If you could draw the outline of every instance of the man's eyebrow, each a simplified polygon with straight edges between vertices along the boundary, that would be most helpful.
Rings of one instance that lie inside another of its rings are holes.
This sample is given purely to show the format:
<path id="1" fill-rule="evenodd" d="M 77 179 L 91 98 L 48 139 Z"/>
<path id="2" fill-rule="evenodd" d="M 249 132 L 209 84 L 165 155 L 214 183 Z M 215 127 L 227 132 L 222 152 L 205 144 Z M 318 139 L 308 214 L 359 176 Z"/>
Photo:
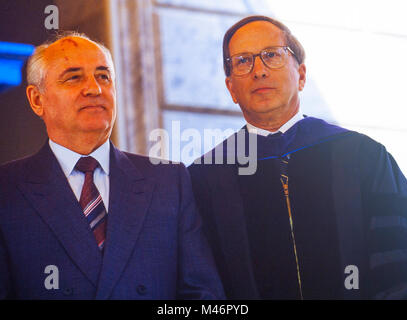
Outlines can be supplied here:
<path id="1" fill-rule="evenodd" d="M 99 66 L 95 69 L 98 70 L 108 71 L 110 74 L 110 69 L 108 67 L 104 66 Z"/>
<path id="2" fill-rule="evenodd" d="M 82 69 L 78 67 L 71 67 L 73 68 L 69 68 L 65 70 L 60 74 L 59 78 L 61 78 L 67 73 L 80 71 Z"/>

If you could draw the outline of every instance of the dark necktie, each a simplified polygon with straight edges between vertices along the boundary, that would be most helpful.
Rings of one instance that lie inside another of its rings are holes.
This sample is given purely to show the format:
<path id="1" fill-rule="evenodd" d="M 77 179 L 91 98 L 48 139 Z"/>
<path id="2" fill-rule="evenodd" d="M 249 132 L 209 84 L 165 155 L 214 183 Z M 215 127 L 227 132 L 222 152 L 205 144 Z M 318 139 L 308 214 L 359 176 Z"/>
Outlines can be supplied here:
<path id="1" fill-rule="evenodd" d="M 103 251 L 105 242 L 107 221 L 107 213 L 100 194 L 93 181 L 93 175 L 94 171 L 99 165 L 98 161 L 92 157 L 81 157 L 74 168 L 84 173 L 85 174 L 85 178 L 79 202 L 88 221 L 90 227 L 95 237 L 98 246 L 101 251 Z"/>

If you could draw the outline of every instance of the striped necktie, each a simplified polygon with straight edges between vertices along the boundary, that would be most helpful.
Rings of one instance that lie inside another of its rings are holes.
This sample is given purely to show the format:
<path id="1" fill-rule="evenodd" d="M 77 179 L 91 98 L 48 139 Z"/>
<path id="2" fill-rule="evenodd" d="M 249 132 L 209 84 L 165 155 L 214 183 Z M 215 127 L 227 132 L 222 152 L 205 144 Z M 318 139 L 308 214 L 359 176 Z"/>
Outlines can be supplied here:
<path id="1" fill-rule="evenodd" d="M 85 178 L 79 202 L 87 219 L 91 229 L 95 237 L 99 249 L 103 252 L 105 242 L 107 221 L 107 213 L 100 194 L 93 181 L 93 175 L 94 171 L 99 165 L 98 161 L 92 157 L 81 157 L 74 168 L 85 174 Z"/>

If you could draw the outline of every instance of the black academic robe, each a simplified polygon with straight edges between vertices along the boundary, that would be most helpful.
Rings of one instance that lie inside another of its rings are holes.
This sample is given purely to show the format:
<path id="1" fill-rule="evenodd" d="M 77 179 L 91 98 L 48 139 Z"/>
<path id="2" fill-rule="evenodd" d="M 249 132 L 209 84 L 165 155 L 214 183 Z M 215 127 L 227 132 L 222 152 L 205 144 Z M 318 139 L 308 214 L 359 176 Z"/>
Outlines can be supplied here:
<path id="1" fill-rule="evenodd" d="M 257 136 L 257 169 L 254 174 L 246 175 L 239 174 L 242 165 L 238 157 L 238 133 L 232 136 L 189 167 L 198 207 L 204 220 L 204 228 L 212 248 L 227 296 L 231 299 L 393 299 L 407 298 L 407 182 L 392 156 L 386 151 L 385 147 L 364 135 L 331 125 L 321 120 L 308 117 L 297 123 L 282 135 L 269 138 Z M 288 159 L 288 169 L 289 203 L 283 191 L 281 180 L 281 158 Z M 246 151 L 253 136 L 244 127 L 240 132 L 244 137 Z M 289 213 L 293 221 L 290 226 Z"/>

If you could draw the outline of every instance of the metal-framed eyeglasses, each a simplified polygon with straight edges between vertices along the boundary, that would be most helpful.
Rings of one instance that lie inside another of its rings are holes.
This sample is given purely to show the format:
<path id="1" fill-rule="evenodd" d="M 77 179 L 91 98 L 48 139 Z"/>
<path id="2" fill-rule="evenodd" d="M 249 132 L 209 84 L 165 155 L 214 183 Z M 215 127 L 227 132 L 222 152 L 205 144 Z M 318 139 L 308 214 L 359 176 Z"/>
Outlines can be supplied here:
<path id="1" fill-rule="evenodd" d="M 274 46 L 263 49 L 259 54 L 255 54 L 248 52 L 236 54 L 227 59 L 232 71 L 235 76 L 242 76 L 248 74 L 253 70 L 255 59 L 258 55 L 266 67 L 273 69 L 277 69 L 282 67 L 286 64 L 288 57 L 288 52 L 290 52 L 295 58 L 298 62 L 298 60 L 296 56 L 291 48 L 287 46 Z"/>

